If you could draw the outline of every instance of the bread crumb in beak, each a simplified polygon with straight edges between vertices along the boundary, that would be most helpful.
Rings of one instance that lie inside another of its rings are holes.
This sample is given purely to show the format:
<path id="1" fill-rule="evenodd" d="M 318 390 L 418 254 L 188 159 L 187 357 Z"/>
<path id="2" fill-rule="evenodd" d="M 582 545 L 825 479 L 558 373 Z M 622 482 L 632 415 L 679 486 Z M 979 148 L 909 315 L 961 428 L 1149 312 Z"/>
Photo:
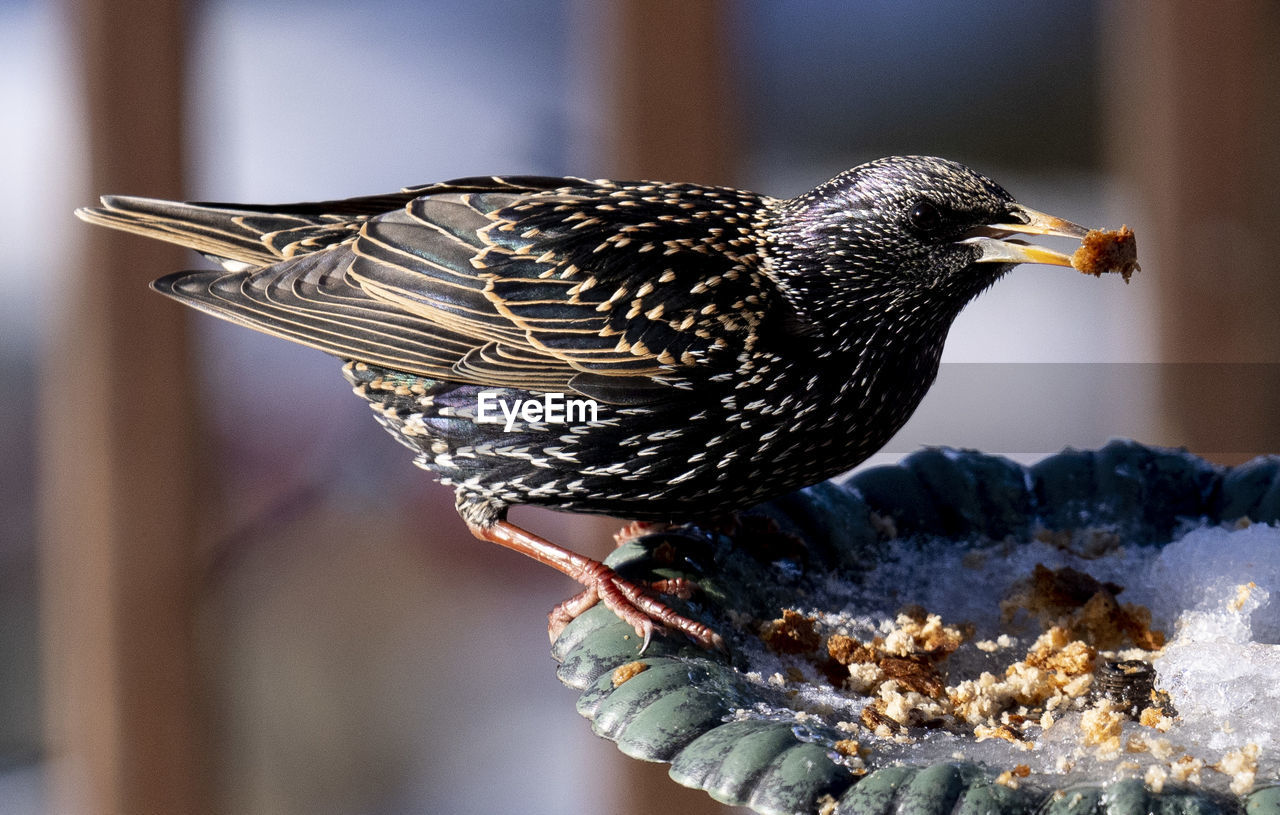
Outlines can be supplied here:
<path id="1" fill-rule="evenodd" d="M 1123 226 L 1117 230 L 1090 230 L 1083 239 L 1081 245 L 1071 256 L 1072 267 L 1083 273 L 1098 276 L 1111 272 L 1119 273 L 1127 283 L 1134 272 L 1138 270 L 1136 243 L 1132 229 Z"/>

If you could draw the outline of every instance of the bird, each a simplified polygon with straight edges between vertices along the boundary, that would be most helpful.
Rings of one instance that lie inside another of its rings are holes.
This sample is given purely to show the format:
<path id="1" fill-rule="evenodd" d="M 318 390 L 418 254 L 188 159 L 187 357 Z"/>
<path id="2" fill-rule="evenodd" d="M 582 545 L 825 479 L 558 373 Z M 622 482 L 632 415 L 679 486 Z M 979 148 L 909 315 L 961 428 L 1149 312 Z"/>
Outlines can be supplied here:
<path id="1" fill-rule="evenodd" d="M 1018 236 L 1085 237 L 1089 229 L 1020 204 L 998 183 L 958 162 L 930 156 L 890 156 L 861 164 L 791 199 L 702 184 L 515 175 L 464 178 L 372 196 L 285 205 L 186 203 L 128 196 L 103 196 L 100 206 L 76 210 L 84 221 L 186 246 L 213 260 L 218 268 L 170 273 L 154 281 L 154 290 L 220 318 L 318 349 L 345 361 L 342 372 L 384 426 L 414 454 L 415 462 L 455 489 L 457 511 L 472 534 L 553 566 L 585 587 L 548 616 L 551 638 L 582 611 L 601 601 L 635 629 L 646 649 L 654 632 L 681 631 L 704 647 L 724 647 L 715 629 L 672 610 L 658 594 L 689 590 L 682 580 L 654 586 L 625 579 L 604 564 L 508 522 L 510 507 L 527 504 L 653 523 L 722 517 L 846 472 L 882 447 L 910 417 L 935 379 L 948 329 L 964 306 L 1020 263 L 1071 266 L 1071 257 Z"/>

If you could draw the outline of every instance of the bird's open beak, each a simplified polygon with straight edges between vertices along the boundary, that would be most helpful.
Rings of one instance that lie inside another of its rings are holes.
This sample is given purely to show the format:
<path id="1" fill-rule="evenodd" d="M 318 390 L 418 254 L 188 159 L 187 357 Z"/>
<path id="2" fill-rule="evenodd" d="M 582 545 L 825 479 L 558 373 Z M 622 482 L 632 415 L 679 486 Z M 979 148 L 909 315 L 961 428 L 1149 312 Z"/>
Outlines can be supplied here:
<path id="1" fill-rule="evenodd" d="M 1044 247 L 1007 240 L 1011 235 L 1020 234 L 1058 236 L 1082 240 L 1088 232 L 1086 228 L 1065 220 L 1015 204 L 1010 213 L 1019 218 L 1026 218 L 1026 223 L 1012 222 L 987 225 L 974 231 L 973 236 L 960 242 L 978 247 L 982 253 L 976 262 L 1027 263 L 1072 266 L 1071 256 Z"/>

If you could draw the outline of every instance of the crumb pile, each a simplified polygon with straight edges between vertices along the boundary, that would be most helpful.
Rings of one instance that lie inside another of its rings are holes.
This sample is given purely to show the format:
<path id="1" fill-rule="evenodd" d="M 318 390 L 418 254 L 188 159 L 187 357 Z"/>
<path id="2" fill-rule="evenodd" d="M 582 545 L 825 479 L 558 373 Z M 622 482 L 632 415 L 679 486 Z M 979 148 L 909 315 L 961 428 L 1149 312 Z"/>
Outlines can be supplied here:
<path id="1" fill-rule="evenodd" d="M 1157 791 L 1170 782 L 1242 793 L 1280 776 L 1280 608 L 1268 601 L 1280 588 L 1280 528 L 1253 526 L 1238 529 L 1198 528 L 1163 548 L 1124 545 L 1120 537 L 1103 529 L 963 550 L 948 541 L 900 541 L 895 554 L 851 586 L 830 579 L 798 605 L 757 624 L 759 647 L 748 653 L 752 677 L 778 704 L 759 704 L 739 716 L 793 717 L 796 722 L 832 726 L 842 733 L 832 752 L 857 774 L 896 761 L 923 763 L 961 758 L 986 764 L 1003 784 L 1062 784 L 1133 776 Z"/>

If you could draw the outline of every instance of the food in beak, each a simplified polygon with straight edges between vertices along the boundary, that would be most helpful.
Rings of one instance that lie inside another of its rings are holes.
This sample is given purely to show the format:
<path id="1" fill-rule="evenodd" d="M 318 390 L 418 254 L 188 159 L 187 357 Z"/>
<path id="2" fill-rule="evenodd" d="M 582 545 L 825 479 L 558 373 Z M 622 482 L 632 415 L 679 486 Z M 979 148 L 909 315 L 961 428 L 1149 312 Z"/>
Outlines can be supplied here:
<path id="1" fill-rule="evenodd" d="M 1082 273 L 1097 276 L 1110 272 L 1119 273 L 1127 283 L 1134 272 L 1140 270 L 1137 260 L 1137 250 L 1133 230 L 1123 225 L 1119 230 L 1090 230 L 1084 237 L 1080 246 L 1071 256 L 1071 266 Z"/>

